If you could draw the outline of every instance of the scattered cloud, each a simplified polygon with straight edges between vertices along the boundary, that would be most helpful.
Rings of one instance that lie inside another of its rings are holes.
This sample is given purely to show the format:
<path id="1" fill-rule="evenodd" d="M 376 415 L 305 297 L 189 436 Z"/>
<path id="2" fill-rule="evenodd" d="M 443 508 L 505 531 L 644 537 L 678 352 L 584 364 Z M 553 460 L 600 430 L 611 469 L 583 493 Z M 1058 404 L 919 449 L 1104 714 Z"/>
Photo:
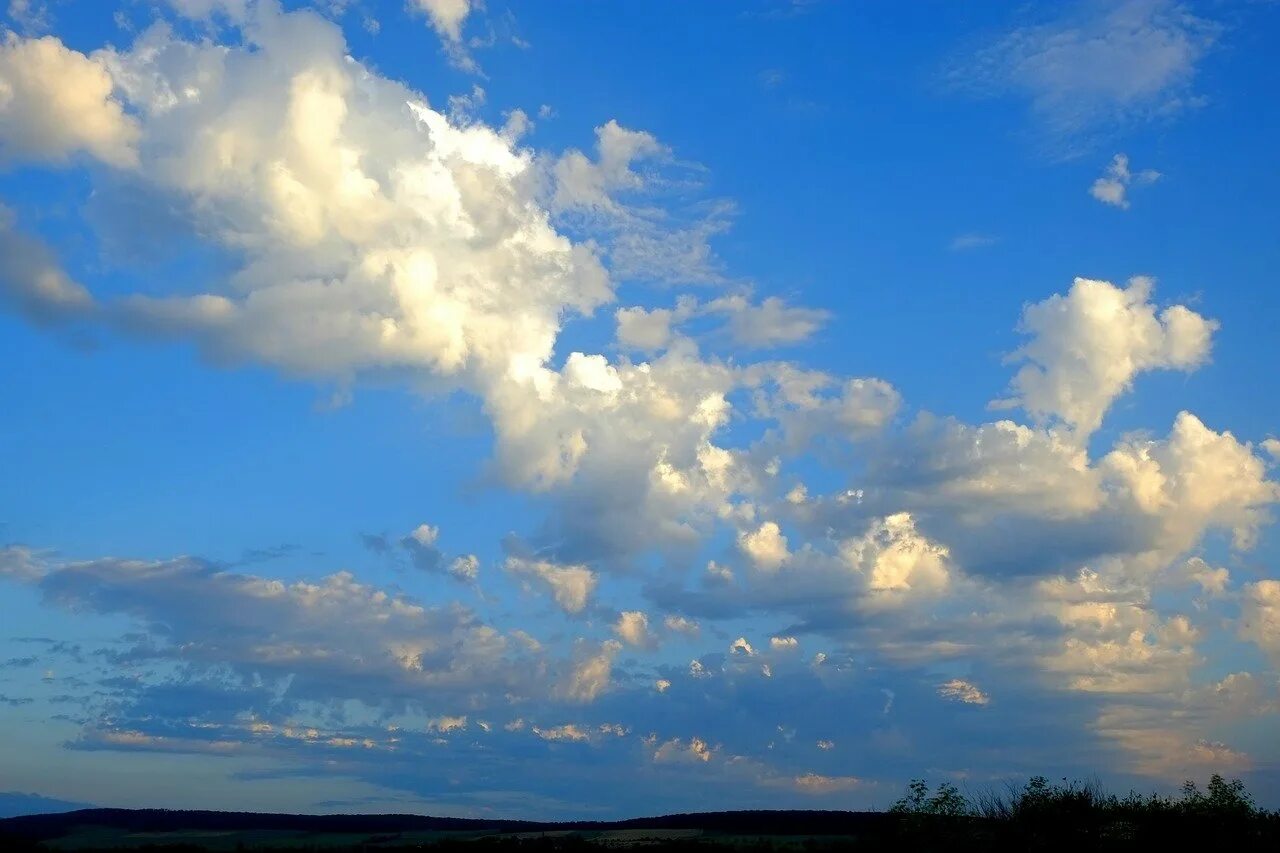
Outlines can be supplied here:
<path id="1" fill-rule="evenodd" d="M 1089 190 L 1091 196 L 1102 203 L 1123 209 L 1129 209 L 1128 191 L 1132 187 L 1140 187 L 1153 183 L 1162 177 L 1160 173 L 1149 169 L 1135 173 L 1130 171 L 1128 156 L 1122 153 L 1116 155 L 1108 166 L 1103 175 L 1094 181 Z"/>
<path id="2" fill-rule="evenodd" d="M 974 54 L 951 72 L 954 81 L 984 94 L 1011 93 L 1025 97 L 1036 120 L 1052 140 L 1052 147 L 1070 152 L 1090 145 L 1090 138 L 1128 124 L 1175 116 L 1204 102 L 1192 88 L 1199 63 L 1214 45 L 1222 27 L 1192 13 L 1178 0 L 1124 0 L 1118 3 L 1074 3 L 1057 19 L 1017 26 Z"/>
<path id="3" fill-rule="evenodd" d="M 938 694 L 946 699 L 966 704 L 985 706 L 990 702 L 989 697 L 977 686 L 967 681 L 960 679 L 953 679 L 938 686 Z"/>
<path id="4" fill-rule="evenodd" d="M 949 250 L 959 252 L 987 248 L 995 245 L 999 242 L 999 238 L 991 235 L 975 232 L 969 232 L 956 236 L 949 244 Z"/>

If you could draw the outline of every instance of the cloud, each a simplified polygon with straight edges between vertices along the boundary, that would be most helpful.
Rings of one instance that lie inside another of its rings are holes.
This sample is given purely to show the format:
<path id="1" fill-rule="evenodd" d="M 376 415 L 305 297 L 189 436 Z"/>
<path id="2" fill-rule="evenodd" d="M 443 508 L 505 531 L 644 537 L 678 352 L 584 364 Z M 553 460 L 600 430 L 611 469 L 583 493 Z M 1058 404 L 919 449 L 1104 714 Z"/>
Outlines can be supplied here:
<path id="1" fill-rule="evenodd" d="M 984 706 L 989 704 L 990 700 L 986 693 L 975 685 L 962 679 L 952 679 L 938 686 L 938 694 L 943 698 L 961 703 Z"/>
<path id="2" fill-rule="evenodd" d="M 504 569 L 509 573 L 530 579 L 550 591 L 557 604 L 567 613 L 574 614 L 579 613 L 585 609 L 596 586 L 597 580 L 595 573 L 584 565 L 560 565 L 547 561 L 511 556 L 504 562 Z"/>
<path id="3" fill-rule="evenodd" d="M 1130 205 L 1127 196 L 1130 186 L 1141 186 L 1153 183 L 1161 177 L 1160 173 L 1150 169 L 1135 173 L 1130 172 L 1128 156 L 1122 153 L 1116 155 L 1105 171 L 1103 175 L 1094 181 L 1089 190 L 1091 196 L 1102 203 L 1123 209 L 1128 209 Z"/>
<path id="4" fill-rule="evenodd" d="M 853 776 L 827 776 L 810 772 L 795 777 L 791 781 L 796 790 L 806 794 L 823 795 L 848 791 L 856 789 L 866 784 L 863 780 Z"/>
<path id="5" fill-rule="evenodd" d="M 791 556 L 787 546 L 787 538 L 782 534 L 777 522 L 768 521 L 761 524 L 758 529 L 740 533 L 738 539 L 738 547 L 757 569 L 770 572 L 778 570 Z"/>
<path id="6" fill-rule="evenodd" d="M 623 611 L 620 615 L 613 628 L 614 633 L 624 642 L 630 645 L 641 647 L 653 644 L 654 639 L 649 630 L 649 623 L 647 615 L 641 611 Z"/>
<path id="7" fill-rule="evenodd" d="M 621 648 L 621 644 L 611 639 L 593 647 L 589 644 L 580 643 L 577 653 L 577 658 L 563 692 L 571 701 L 582 702 L 592 702 L 611 687 L 612 665 L 614 657 Z"/>
<path id="8" fill-rule="evenodd" d="M 658 764 L 706 763 L 711 760 L 714 750 L 702 738 L 692 737 L 686 741 L 679 738 L 674 738 L 660 744 L 653 752 L 652 760 Z"/>
<path id="9" fill-rule="evenodd" d="M 692 637 L 698 635 L 701 631 L 699 624 L 695 621 L 679 615 L 668 615 L 663 622 L 664 626 L 668 631 Z"/>
<path id="10" fill-rule="evenodd" d="M 522 654 L 505 636 L 459 605 L 428 607 L 359 582 L 349 573 L 339 572 L 315 581 L 285 582 L 267 577 L 221 570 L 208 562 L 187 558 L 159 561 L 102 559 L 85 562 L 53 563 L 9 550 L 0 565 L 5 575 L 36 586 L 49 604 L 82 612 L 124 615 L 137 621 L 153 638 L 153 654 L 198 667 L 228 666 L 247 675 L 291 679 L 291 694 L 316 699 L 370 699 L 407 701 L 429 688 L 439 697 L 477 695 L 489 690 L 528 690 L 528 678 L 543 667 L 535 658 L 527 673 L 520 673 Z"/>
<path id="11" fill-rule="evenodd" d="M 1214 760 L 1247 765 L 1219 714 L 1273 713 L 1275 680 L 1270 670 L 1205 681 L 1234 638 L 1267 645 L 1271 588 L 1234 567 L 1265 532 L 1277 499 L 1272 448 L 1192 413 L 1101 443 L 1097 428 L 1145 370 L 1192 370 L 1208 361 L 1217 324 L 1184 306 L 1155 305 L 1149 279 L 1120 285 L 1087 279 L 1026 307 L 1004 419 L 972 423 L 914 408 L 887 379 L 820 370 L 748 352 L 810 340 L 828 316 L 727 280 L 709 248 L 729 209 L 700 204 L 703 173 L 651 133 L 606 121 L 590 153 L 540 151 L 518 144 L 520 121 L 492 128 L 476 115 L 476 90 L 449 110 L 350 57 L 340 30 L 317 14 L 252 4 L 222 44 L 159 25 L 130 47 L 75 55 L 109 75 L 108 96 L 132 123 L 136 168 L 70 134 L 102 212 L 87 229 L 150 227 L 123 214 L 125 196 L 171 212 L 175 229 L 217 258 L 220 272 L 194 282 L 70 279 L 51 250 L 4 222 L 0 277 L 6 299 L 31 319 L 72 319 L 103 332 L 191 342 L 214 364 L 250 363 L 325 384 L 399 383 L 429 399 L 460 391 L 485 413 L 494 443 L 485 482 L 520 490 L 540 515 L 505 542 L 504 573 L 479 573 L 479 557 L 446 551 L 451 534 L 431 524 L 364 541 L 385 559 L 472 582 L 466 607 L 418 572 L 401 573 L 410 589 L 430 588 L 430 602 L 343 571 L 280 578 L 195 558 L 66 560 L 22 546 L 0 550 L 0 575 L 37 592 L 49 606 L 129 628 L 97 649 L 44 649 L 50 681 L 16 666 L 37 702 L 64 685 L 78 714 L 74 749 L 214 755 L 280 774 L 325 771 L 462 808 L 567 810 L 606 800 L 618 808 L 687 803 L 773 806 L 811 794 L 860 793 L 935 765 L 995 776 L 1056 766 L 1165 774 Z M 638 304 L 618 305 L 616 288 L 641 279 L 719 288 L 663 298 L 628 285 Z M 578 321 L 610 311 L 618 346 L 585 346 Z M 525 584 L 556 605 L 532 607 L 518 596 Z M 999 729 L 1008 750 L 973 751 Z M 637 772 L 662 784 L 634 786 Z"/>
<path id="12" fill-rule="evenodd" d="M 1077 145 L 1087 136 L 1116 126 L 1175 115 L 1201 103 L 1192 86 L 1198 64 L 1213 45 L 1221 27 L 1194 15 L 1177 0 L 1125 0 L 1116 4 L 1076 3 L 1066 15 L 1048 22 L 1018 26 L 979 51 L 952 73 L 955 79 L 984 93 L 1012 92 L 1026 98 L 1034 117 L 1059 144 Z"/>
<path id="13" fill-rule="evenodd" d="M 92 313 L 96 307 L 94 299 L 84 287 L 70 278 L 61 267 L 53 253 L 40 241 L 14 229 L 16 218 L 12 211 L 0 204 L 0 298 L 32 321 L 43 324 L 53 324 L 84 317 Z"/>
<path id="14" fill-rule="evenodd" d="M 1115 397 L 1129 390 L 1138 373 L 1156 369 L 1193 370 L 1207 362 L 1217 324 L 1178 304 L 1158 311 L 1150 299 L 1154 283 L 1150 278 L 1136 277 L 1123 289 L 1108 282 L 1077 278 L 1069 292 L 1026 307 L 1019 329 L 1032 338 L 1010 357 L 1024 363 L 1011 382 L 1012 397 L 995 403 L 998 408 L 1020 406 L 1035 418 L 1061 422 L 1084 437 L 1096 430 Z"/>
<path id="15" fill-rule="evenodd" d="M 618 309 L 616 313 L 618 343 L 628 349 L 649 353 L 658 352 L 685 338 L 677 335 L 677 329 L 693 320 L 706 317 L 722 317 L 726 320 L 723 330 L 738 348 L 765 349 L 797 344 L 808 339 L 822 327 L 829 318 L 829 312 L 789 305 L 779 297 L 768 297 L 756 304 L 745 296 L 737 294 L 702 302 L 692 296 L 681 296 L 673 309 L 632 307 Z"/>
<path id="16" fill-rule="evenodd" d="M 764 348 L 790 345 L 809 339 L 831 316 L 824 310 L 789 306 L 779 297 L 769 297 L 754 306 L 741 297 L 722 297 L 707 304 L 702 311 L 709 313 L 725 313 L 729 318 L 729 331 L 734 341 L 742 346 Z"/>
<path id="17" fill-rule="evenodd" d="M 63 163 L 80 151 L 119 168 L 136 165 L 139 129 L 134 119 L 126 114 L 114 91 L 113 81 L 100 54 L 87 56 L 69 48 L 53 35 L 28 39 L 7 32 L 0 43 L 0 166 L 21 162 Z"/>
<path id="18" fill-rule="evenodd" d="M 999 242 L 999 238 L 994 236 L 975 232 L 970 232 L 956 236 L 950 241 L 948 248 L 952 251 L 967 251 L 985 248 L 995 245 Z"/>
<path id="19" fill-rule="evenodd" d="M 471 10 L 471 0 L 411 0 L 413 6 L 427 15 L 433 28 L 445 39 L 455 42 L 460 41 L 462 27 Z"/>
<path id="20" fill-rule="evenodd" d="M 479 66 L 469 52 L 463 38 L 463 26 L 473 10 L 473 0 L 409 0 L 410 8 L 425 15 L 431 27 L 440 38 L 450 62 L 459 69 L 472 73 L 479 73 Z"/>
<path id="21" fill-rule="evenodd" d="M 1266 578 L 1244 587 L 1244 598 L 1241 610 L 1239 634 L 1244 638 L 1254 643 L 1275 660 L 1280 661 L 1280 581 Z"/>

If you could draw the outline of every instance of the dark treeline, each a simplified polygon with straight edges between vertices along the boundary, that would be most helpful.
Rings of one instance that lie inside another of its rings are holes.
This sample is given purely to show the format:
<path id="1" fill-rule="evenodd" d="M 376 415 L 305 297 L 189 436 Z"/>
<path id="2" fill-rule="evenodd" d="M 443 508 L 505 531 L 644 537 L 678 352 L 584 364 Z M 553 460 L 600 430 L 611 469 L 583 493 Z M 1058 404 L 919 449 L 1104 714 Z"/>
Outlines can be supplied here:
<path id="1" fill-rule="evenodd" d="M 195 853 L 206 850 L 377 851 L 424 850 L 440 853 L 592 853 L 601 849 L 637 846 L 674 853 L 716 853 L 727 848 L 754 852 L 846 849 L 910 851 L 1145 850 L 1156 844 L 1168 849 L 1280 850 L 1280 813 L 1258 808 L 1241 782 L 1214 775 L 1204 790 L 1189 781 L 1176 796 L 1105 793 L 1097 784 L 1064 781 L 1056 784 L 1038 776 L 1022 787 L 967 796 L 946 782 L 934 789 L 921 779 L 910 784 L 906 793 L 887 813 L 754 811 L 674 815 L 616 822 L 540 823 L 512 821 L 495 822 L 394 815 L 354 816 L 265 815 L 210 812 L 97 810 L 0 820 L 0 850 L 27 853 L 57 849 L 96 853 L 95 849 L 75 844 L 73 834 L 88 827 L 147 832 L 287 830 L 314 834 L 293 837 L 276 848 L 233 842 L 212 847 L 188 843 L 168 843 L 157 834 L 131 848 L 160 853 Z M 620 838 L 611 831 L 700 829 L 698 837 L 641 838 L 636 831 Z M 429 831 L 463 833 L 424 842 L 401 833 Z M 318 836 L 349 832 L 366 837 L 355 844 Z M 118 850 L 130 841 L 123 836 L 106 849 Z"/>

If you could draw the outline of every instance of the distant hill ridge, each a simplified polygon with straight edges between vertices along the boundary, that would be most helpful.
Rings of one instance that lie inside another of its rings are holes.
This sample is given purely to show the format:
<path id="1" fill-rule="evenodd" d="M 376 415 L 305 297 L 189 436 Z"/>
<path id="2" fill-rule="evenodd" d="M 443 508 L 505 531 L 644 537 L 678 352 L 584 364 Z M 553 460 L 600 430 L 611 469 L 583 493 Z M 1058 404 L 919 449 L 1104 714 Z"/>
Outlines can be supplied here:
<path id="1" fill-rule="evenodd" d="M 748 835 L 844 835 L 867 829 L 871 825 L 893 820 L 891 815 L 873 812 L 817 811 L 736 811 L 679 814 L 612 821 L 580 821 L 548 822 L 496 819 L 439 817 L 407 814 L 321 815 L 150 809 L 87 809 L 53 814 L 40 814 L 0 819 L 0 833 L 42 841 L 60 836 L 77 827 L 96 826 L 135 832 L 175 832 L 185 830 L 277 830 L 336 833 L 382 833 L 442 831 L 510 833 L 578 830 L 689 829 Z"/>

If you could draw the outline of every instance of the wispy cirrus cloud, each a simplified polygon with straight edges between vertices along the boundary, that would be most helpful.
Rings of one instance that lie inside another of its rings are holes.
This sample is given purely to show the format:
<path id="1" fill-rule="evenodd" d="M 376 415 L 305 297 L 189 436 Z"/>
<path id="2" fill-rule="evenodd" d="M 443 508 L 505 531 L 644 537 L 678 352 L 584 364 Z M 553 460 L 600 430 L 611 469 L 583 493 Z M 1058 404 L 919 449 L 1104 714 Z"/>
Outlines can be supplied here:
<path id="1" fill-rule="evenodd" d="M 1223 31 L 1219 24 L 1192 13 L 1188 6 L 1175 0 L 1124 0 L 1120 3 L 1080 2 L 1055 19 L 1021 24 L 1000 36 L 948 71 L 949 81 L 979 95 L 1013 95 L 1026 99 L 1033 119 L 1047 138 L 1046 146 L 1057 153 L 1076 153 L 1121 126 L 1179 115 L 1202 104 L 1205 98 L 1193 89 L 1198 66 Z"/>

